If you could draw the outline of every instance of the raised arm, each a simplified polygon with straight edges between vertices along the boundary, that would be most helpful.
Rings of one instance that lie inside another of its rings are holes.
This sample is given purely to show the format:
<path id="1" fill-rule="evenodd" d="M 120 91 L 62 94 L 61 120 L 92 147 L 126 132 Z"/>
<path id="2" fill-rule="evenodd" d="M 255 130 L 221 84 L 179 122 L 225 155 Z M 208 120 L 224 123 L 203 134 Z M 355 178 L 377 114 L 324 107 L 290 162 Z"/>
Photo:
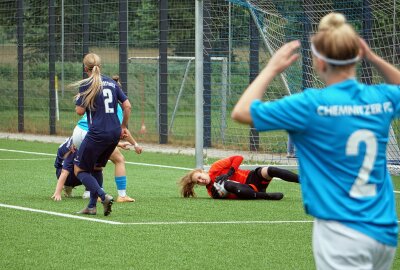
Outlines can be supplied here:
<path id="1" fill-rule="evenodd" d="M 373 52 L 370 48 L 366 42 L 366 41 L 361 38 L 360 37 L 361 55 L 364 58 L 375 67 L 378 71 L 384 78 L 386 83 L 400 85 L 400 71 L 394 66 Z"/>
<path id="2" fill-rule="evenodd" d="M 283 71 L 290 66 L 293 62 L 297 60 L 299 56 L 296 51 L 300 46 L 300 42 L 296 40 L 285 44 L 273 55 L 267 65 L 245 91 L 235 106 L 232 112 L 231 117 L 238 122 L 248 124 L 252 124 L 251 114 L 250 113 L 250 106 L 253 101 L 257 99 L 262 99 L 263 96 L 267 88 L 272 80 Z"/>

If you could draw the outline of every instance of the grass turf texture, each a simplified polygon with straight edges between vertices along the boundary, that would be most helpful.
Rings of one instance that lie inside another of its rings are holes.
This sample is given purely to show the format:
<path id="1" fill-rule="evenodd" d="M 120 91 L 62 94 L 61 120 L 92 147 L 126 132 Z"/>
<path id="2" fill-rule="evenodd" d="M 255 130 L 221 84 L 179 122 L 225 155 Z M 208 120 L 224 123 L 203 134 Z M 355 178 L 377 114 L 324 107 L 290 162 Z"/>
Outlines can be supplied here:
<path id="1" fill-rule="evenodd" d="M 97 266 L 127 269 L 314 269 L 311 246 L 312 222 L 296 223 L 273 223 L 277 221 L 312 221 L 311 217 L 305 215 L 302 207 L 300 189 L 296 184 L 273 180 L 268 191 L 281 191 L 286 195 L 282 201 L 243 201 L 213 200 L 208 197 L 204 188 L 197 188 L 198 199 L 180 199 L 177 181 L 187 170 L 128 164 L 127 169 L 128 182 L 127 193 L 136 199 L 135 203 L 115 203 L 110 217 L 102 216 L 102 205 L 98 203 L 98 214 L 95 219 L 127 223 L 122 225 L 108 224 L 0 207 L 0 238 L 2 243 L 0 247 L 0 269 L 53 269 L 57 267 L 75 269 L 92 269 Z M 0 149 L 7 149 L 52 154 L 48 155 L 0 151 L 0 181 L 2 185 L 0 192 L 0 203 L 72 215 L 86 206 L 87 201 L 82 199 L 83 186 L 73 189 L 74 198 L 65 198 L 57 203 L 50 199 L 56 184 L 53 162 L 58 145 L 10 140 L 0 140 Z M 127 162 L 192 168 L 196 160 L 191 156 L 150 153 L 136 154 L 132 151 L 123 151 Z M 116 197 L 116 189 L 113 177 L 114 166 L 109 162 L 104 173 L 104 189 Z M 400 269 L 400 259 L 397 253 L 393 269 Z M 396 190 L 400 189 L 399 178 L 395 177 L 394 182 Z M 243 223 L 246 221 L 263 221 L 272 223 Z M 201 223 L 180 223 L 175 222 L 205 222 Z M 222 223 L 228 221 L 237 222 L 226 224 Z"/>

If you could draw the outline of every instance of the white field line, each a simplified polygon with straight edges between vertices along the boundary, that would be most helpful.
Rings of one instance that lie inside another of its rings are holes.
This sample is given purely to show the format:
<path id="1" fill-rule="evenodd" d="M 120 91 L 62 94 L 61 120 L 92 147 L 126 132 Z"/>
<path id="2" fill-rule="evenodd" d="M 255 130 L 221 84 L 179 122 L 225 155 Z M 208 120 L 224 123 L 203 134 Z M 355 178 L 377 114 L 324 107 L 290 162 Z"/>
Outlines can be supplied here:
<path id="1" fill-rule="evenodd" d="M 0 151 L 10 152 L 21 153 L 29 154 L 38 155 L 55 156 L 55 154 L 42 153 L 38 152 L 23 151 L 19 150 L 8 149 L 4 149 L 0 148 Z"/>
<path id="2" fill-rule="evenodd" d="M 99 219 L 90 218 L 82 216 L 67 214 L 54 212 L 30 208 L 18 206 L 9 205 L 0 203 L 0 207 L 8 208 L 25 211 L 33 212 L 51 215 L 64 217 L 68 218 L 79 219 L 93 222 L 97 222 L 110 224 L 117 225 L 124 224 L 120 222 L 118 222 L 105 220 Z"/>
<path id="3" fill-rule="evenodd" d="M 312 223 L 312 220 L 296 221 L 197 221 L 199 222 L 193 221 L 181 221 L 159 222 L 130 222 L 126 223 L 106 220 L 86 217 L 82 216 L 61 213 L 30 208 L 18 206 L 3 204 L 0 203 L 0 207 L 9 208 L 24 211 L 40 213 L 50 215 L 58 216 L 68 218 L 84 220 L 86 221 L 103 223 L 115 225 L 187 225 L 210 224 L 273 224 L 296 223 Z"/>
<path id="4" fill-rule="evenodd" d="M 185 170 L 192 170 L 192 168 L 179 167 L 173 166 L 162 165 L 156 164 L 141 163 L 135 162 L 130 162 L 126 161 L 125 163 L 127 164 L 143 166 L 157 167 L 164 168 L 172 169 Z M 0 151 L 11 152 L 28 154 L 37 155 L 42 155 L 51 156 L 55 157 L 57 155 L 53 154 L 36 152 L 23 151 L 19 150 L 5 149 L 0 148 Z M 17 160 L 30 160 L 28 159 L 14 159 Z"/>
<path id="5" fill-rule="evenodd" d="M 53 160 L 49 158 L 21 158 L 23 159 L 17 158 L 19 159 L 0 159 L 0 161 L 36 161 L 49 160 Z"/>

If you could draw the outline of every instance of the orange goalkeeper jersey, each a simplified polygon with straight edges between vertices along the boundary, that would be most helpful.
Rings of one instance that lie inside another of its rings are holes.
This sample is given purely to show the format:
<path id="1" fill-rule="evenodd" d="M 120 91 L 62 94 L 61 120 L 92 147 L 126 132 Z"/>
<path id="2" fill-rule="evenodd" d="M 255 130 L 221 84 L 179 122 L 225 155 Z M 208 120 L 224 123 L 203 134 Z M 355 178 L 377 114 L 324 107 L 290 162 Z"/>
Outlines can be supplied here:
<path id="1" fill-rule="evenodd" d="M 244 170 L 238 169 L 243 160 L 243 156 L 237 155 L 239 156 L 233 156 L 219 160 L 211 165 L 210 169 L 209 169 L 208 173 L 212 181 L 206 187 L 209 195 L 211 196 L 211 189 L 215 181 L 216 177 L 217 177 L 223 174 L 227 174 L 230 168 L 233 167 L 235 170 L 234 174 L 229 178 L 229 180 L 245 184 L 248 176 L 251 170 Z M 236 195 L 230 193 L 227 198 L 232 199 L 236 198 Z"/>

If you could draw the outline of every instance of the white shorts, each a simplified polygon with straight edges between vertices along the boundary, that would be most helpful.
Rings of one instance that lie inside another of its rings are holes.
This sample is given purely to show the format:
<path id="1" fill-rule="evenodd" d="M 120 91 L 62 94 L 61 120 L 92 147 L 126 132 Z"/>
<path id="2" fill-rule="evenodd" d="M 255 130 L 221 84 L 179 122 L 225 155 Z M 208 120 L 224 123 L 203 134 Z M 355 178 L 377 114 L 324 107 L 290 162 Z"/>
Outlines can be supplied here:
<path id="1" fill-rule="evenodd" d="M 83 140 L 87 133 L 88 132 L 84 130 L 78 126 L 75 126 L 72 137 L 73 138 L 72 141 L 77 150 L 80 146 Z"/>
<path id="2" fill-rule="evenodd" d="M 391 246 L 385 245 L 368 236 L 346 226 L 338 222 L 319 219 L 315 219 L 313 227 L 313 250 L 316 268 L 322 270 L 336 269 L 373 270 L 386 270 L 391 268 L 394 258 L 396 252 L 396 248 Z"/>

